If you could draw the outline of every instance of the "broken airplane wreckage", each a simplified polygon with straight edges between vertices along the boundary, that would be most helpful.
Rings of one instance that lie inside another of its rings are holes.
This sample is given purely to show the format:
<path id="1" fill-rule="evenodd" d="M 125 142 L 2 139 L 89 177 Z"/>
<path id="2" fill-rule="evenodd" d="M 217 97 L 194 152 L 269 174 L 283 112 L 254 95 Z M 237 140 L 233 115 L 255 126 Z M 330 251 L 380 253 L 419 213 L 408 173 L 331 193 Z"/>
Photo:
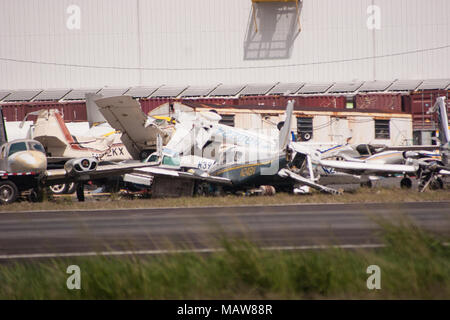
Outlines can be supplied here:
<path id="1" fill-rule="evenodd" d="M 99 110 L 108 123 L 107 130 L 113 132 L 114 137 L 107 140 L 103 137 L 90 139 L 97 146 L 104 142 L 104 151 L 119 143 L 115 137 L 119 137 L 127 151 L 135 160 L 123 160 L 119 162 L 106 161 L 92 153 L 94 148 L 83 147 L 81 142 L 75 140 L 62 125 L 57 113 L 52 110 L 41 112 L 41 118 L 53 121 L 47 123 L 52 130 L 42 131 L 47 133 L 36 136 L 36 140 L 12 141 L 2 145 L 2 169 L 3 180 L 0 185 L 0 203 L 12 203 L 20 193 L 29 189 L 29 200 L 38 201 L 44 187 L 59 184 L 75 183 L 78 200 L 84 201 L 84 186 L 89 180 L 98 185 L 106 184 L 111 177 L 121 176 L 121 185 L 133 190 L 149 191 L 152 197 L 164 197 L 202 195 L 218 195 L 226 193 L 238 193 L 271 195 L 278 191 L 306 193 L 312 188 L 325 193 L 340 194 L 338 190 L 322 183 L 324 177 L 331 176 L 339 181 L 355 180 L 364 183 L 378 177 L 398 175 L 404 176 L 401 186 L 407 188 L 412 186 L 410 177 L 418 177 L 420 192 L 429 187 L 442 187 L 442 177 L 450 174 L 448 159 L 449 151 L 449 137 L 446 108 L 444 98 L 440 98 L 430 110 L 438 115 L 440 145 L 438 154 L 412 147 L 405 147 L 401 150 L 385 150 L 384 146 L 356 145 L 333 146 L 322 151 L 313 145 L 291 141 L 291 121 L 295 102 L 289 100 L 285 114 L 285 121 L 279 123 L 277 136 L 228 126 L 220 123 L 221 117 L 215 110 L 196 112 L 177 110 L 170 116 L 153 116 L 144 114 L 137 101 L 127 96 L 95 99 Z M 45 166 L 41 162 L 32 168 L 17 168 L 19 156 L 28 157 L 37 152 L 43 155 Z M 50 169 L 47 164 L 56 158 L 67 160 L 62 167 Z M 74 143 L 78 145 L 76 157 L 63 153 L 73 148 Z M 14 176 L 30 176 L 19 182 Z"/>
<path id="2" fill-rule="evenodd" d="M 198 112 L 178 109 L 165 116 L 164 130 L 156 118 L 143 114 L 138 102 L 127 95 L 96 100 L 100 111 L 114 129 L 122 132 L 122 142 L 138 156 L 157 150 L 145 159 L 151 166 L 135 170 L 133 173 L 125 175 L 124 181 L 143 188 L 151 188 L 154 196 L 173 196 L 199 194 L 219 194 L 224 191 L 233 192 L 240 191 L 263 194 L 270 194 L 278 190 L 300 193 L 308 192 L 309 187 L 323 192 L 340 193 L 334 189 L 319 183 L 321 174 L 326 171 L 339 179 L 348 180 L 349 176 L 369 185 L 370 180 L 382 176 L 404 175 L 401 186 L 407 188 L 412 186 L 410 176 L 420 177 L 422 192 L 429 181 L 435 181 L 434 186 L 441 185 L 441 176 L 448 174 L 447 165 L 439 160 L 440 156 L 412 147 L 413 151 L 394 151 L 381 149 L 377 152 L 369 145 L 347 146 L 338 146 L 322 151 L 310 145 L 290 141 L 290 131 L 293 108 L 293 101 L 288 102 L 284 122 L 278 124 L 279 131 L 278 136 L 272 136 L 228 126 L 220 123 L 221 117 L 213 110 Z M 441 98 L 433 109 L 446 111 L 444 99 Z M 368 157 L 361 151 L 361 147 L 371 150 Z M 180 180 L 179 187 L 174 188 L 175 180 Z M 441 133 L 449 129 L 441 124 Z M 326 160 L 333 157 L 345 160 Z M 445 146 L 445 137 L 440 143 Z"/>

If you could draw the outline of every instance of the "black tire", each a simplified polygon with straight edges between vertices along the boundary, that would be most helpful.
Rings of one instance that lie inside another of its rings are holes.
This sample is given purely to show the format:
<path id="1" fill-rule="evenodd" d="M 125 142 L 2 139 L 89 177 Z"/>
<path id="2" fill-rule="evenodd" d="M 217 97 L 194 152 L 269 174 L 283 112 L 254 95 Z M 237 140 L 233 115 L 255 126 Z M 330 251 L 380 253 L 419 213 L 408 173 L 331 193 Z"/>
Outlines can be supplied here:
<path id="1" fill-rule="evenodd" d="M 11 181 L 1 181 L 0 184 L 0 204 L 8 204 L 12 203 L 16 201 L 19 193 L 17 186 Z"/>
<path id="2" fill-rule="evenodd" d="M 67 194 L 72 194 L 76 191 L 77 187 L 77 183 L 73 182 L 67 185 L 66 195 Z"/>
<path id="3" fill-rule="evenodd" d="M 406 178 L 406 177 L 401 180 L 400 185 L 402 189 L 411 189 L 412 187 L 412 182 L 410 178 Z"/>
<path id="4" fill-rule="evenodd" d="M 83 202 L 85 201 L 84 188 L 84 184 L 80 183 L 77 187 L 76 192 L 77 198 L 79 202 Z"/>
<path id="5" fill-rule="evenodd" d="M 431 190 L 436 190 L 443 189 L 444 185 L 443 182 L 441 178 L 437 178 L 435 179 L 431 182 L 429 187 L 430 187 Z"/>
<path id="6" fill-rule="evenodd" d="M 366 180 L 368 181 L 364 181 L 360 183 L 360 186 L 363 187 L 368 188 L 372 188 L 373 185 L 371 180 Z"/>
<path id="7" fill-rule="evenodd" d="M 210 188 L 210 184 L 206 182 L 199 182 L 201 183 L 197 183 L 195 189 L 195 196 L 209 196 L 211 195 Z"/>
<path id="8" fill-rule="evenodd" d="M 37 203 L 38 202 L 42 202 L 44 198 L 44 189 L 40 188 L 36 189 L 32 189 L 28 197 L 28 200 L 31 202 Z"/>

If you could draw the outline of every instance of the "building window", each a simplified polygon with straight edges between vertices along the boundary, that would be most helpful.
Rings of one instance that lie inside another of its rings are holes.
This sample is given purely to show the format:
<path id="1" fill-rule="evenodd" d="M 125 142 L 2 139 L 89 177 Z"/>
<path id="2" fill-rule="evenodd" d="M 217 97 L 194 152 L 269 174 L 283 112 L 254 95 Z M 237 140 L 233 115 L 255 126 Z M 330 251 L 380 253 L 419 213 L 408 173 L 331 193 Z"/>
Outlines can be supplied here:
<path id="1" fill-rule="evenodd" d="M 390 139 L 390 120 L 377 120 L 376 118 L 375 123 L 375 139 Z"/>
<path id="2" fill-rule="evenodd" d="M 313 135 L 313 118 L 311 117 L 297 117 L 297 140 L 300 141 L 307 141 L 312 139 Z"/>
<path id="3" fill-rule="evenodd" d="M 234 127 L 235 125 L 235 115 L 222 114 L 221 117 L 223 118 L 218 122 L 221 124 Z"/>

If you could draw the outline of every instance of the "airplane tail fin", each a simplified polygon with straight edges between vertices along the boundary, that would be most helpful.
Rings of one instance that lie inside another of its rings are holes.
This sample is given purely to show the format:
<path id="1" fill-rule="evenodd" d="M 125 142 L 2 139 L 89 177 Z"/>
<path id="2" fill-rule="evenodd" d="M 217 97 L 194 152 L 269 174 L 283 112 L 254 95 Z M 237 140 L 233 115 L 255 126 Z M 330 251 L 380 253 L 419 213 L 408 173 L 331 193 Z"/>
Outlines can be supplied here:
<path id="1" fill-rule="evenodd" d="M 286 116 L 284 123 L 280 130 L 279 135 L 279 144 L 280 150 L 284 150 L 287 145 L 289 141 L 289 139 L 291 128 L 292 117 L 295 100 L 290 100 L 287 105 L 285 114 Z"/>
<path id="2" fill-rule="evenodd" d="M 40 110 L 35 125 L 33 137 L 34 139 L 39 141 L 45 146 L 49 149 L 56 148 L 62 148 L 66 146 L 71 143 L 75 142 L 62 117 L 58 110 L 54 109 L 48 110 Z"/>
<path id="3" fill-rule="evenodd" d="M 86 93 L 85 96 L 86 101 L 87 119 L 89 123 L 89 127 L 91 127 L 94 125 L 106 122 L 106 120 L 99 110 L 99 108 L 95 101 L 96 100 L 103 98 L 103 95 L 99 94 L 91 93 Z"/>
<path id="4" fill-rule="evenodd" d="M 437 113 L 439 133 L 439 138 L 441 146 L 447 145 L 449 143 L 450 139 L 450 135 L 448 127 L 448 120 L 447 109 L 444 96 L 440 97 L 438 97 L 434 106 L 429 109 L 427 113 L 432 113 L 436 112 Z"/>

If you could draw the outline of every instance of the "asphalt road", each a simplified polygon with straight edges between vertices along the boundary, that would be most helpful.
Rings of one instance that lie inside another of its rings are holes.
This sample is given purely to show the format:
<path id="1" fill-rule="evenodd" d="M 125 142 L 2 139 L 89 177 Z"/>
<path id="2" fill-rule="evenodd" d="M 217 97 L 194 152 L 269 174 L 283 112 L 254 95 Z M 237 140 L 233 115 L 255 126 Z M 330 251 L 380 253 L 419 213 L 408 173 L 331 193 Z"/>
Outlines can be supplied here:
<path id="1" fill-rule="evenodd" d="M 431 231 L 448 236 L 450 235 L 450 202 L 426 202 L 422 203 L 387 204 L 333 204 L 207 208 L 131 209 L 108 211 L 25 212 L 4 213 L 0 214 L 0 260 L 15 258 L 44 257 L 59 254 L 85 254 L 91 252 L 109 251 L 121 252 L 125 250 L 162 250 L 178 248 L 220 248 L 220 239 L 223 235 L 250 239 L 265 247 L 282 246 L 310 246 L 334 244 L 363 246 L 380 243 L 379 227 L 371 218 L 382 216 L 390 219 L 400 214 L 408 216 L 413 221 Z"/>

